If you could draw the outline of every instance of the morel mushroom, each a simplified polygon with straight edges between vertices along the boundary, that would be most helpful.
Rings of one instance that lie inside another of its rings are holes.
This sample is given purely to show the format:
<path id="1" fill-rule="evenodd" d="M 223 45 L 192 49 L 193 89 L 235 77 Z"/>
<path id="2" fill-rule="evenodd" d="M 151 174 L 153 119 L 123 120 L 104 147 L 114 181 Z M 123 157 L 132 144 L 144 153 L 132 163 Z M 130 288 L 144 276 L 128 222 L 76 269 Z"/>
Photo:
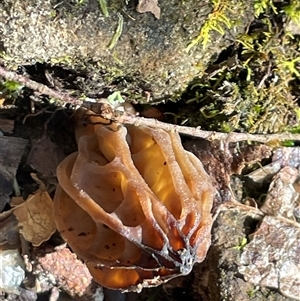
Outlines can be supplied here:
<path id="1" fill-rule="evenodd" d="M 59 184 L 55 197 L 55 211 L 57 227 L 63 237 L 78 256 L 84 259 L 92 275 L 97 282 L 105 287 L 127 291 L 139 291 L 144 287 L 156 286 L 172 278 L 189 273 L 195 262 L 201 262 L 205 257 L 210 244 L 212 220 L 210 212 L 214 194 L 210 178 L 205 171 L 200 161 L 191 153 L 183 149 L 178 133 L 169 132 L 144 126 L 123 126 L 115 124 L 105 125 L 107 121 L 86 110 L 81 109 L 77 115 L 85 115 L 88 122 L 77 126 L 76 133 L 78 144 L 78 152 L 72 154 L 62 161 L 57 170 Z"/>

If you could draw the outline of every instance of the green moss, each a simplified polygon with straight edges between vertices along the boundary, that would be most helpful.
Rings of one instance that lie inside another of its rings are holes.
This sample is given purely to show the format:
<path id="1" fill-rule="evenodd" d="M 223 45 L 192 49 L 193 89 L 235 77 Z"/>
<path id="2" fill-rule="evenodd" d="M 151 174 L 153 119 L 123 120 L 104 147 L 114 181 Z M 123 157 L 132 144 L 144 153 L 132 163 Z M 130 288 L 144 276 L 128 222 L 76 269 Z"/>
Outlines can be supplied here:
<path id="1" fill-rule="evenodd" d="M 187 47 L 186 51 L 188 52 L 195 46 L 200 43 L 204 49 L 211 41 L 211 32 L 213 31 L 217 32 L 221 35 L 225 34 L 224 28 L 229 29 L 233 26 L 233 21 L 229 18 L 228 13 L 234 9 L 233 4 L 229 1 L 215 0 L 211 0 L 213 7 L 213 11 L 209 14 L 207 19 L 201 27 L 198 36 L 193 39 Z"/>
<path id="2" fill-rule="evenodd" d="M 206 75 L 194 81 L 183 96 L 185 105 L 176 115 L 179 121 L 192 126 L 199 126 L 211 130 L 220 130 L 226 132 L 235 131 L 255 133 L 270 133 L 286 131 L 299 131 L 300 110 L 295 98 L 299 92 L 300 66 L 299 50 L 300 46 L 300 37 L 291 35 L 280 24 L 279 20 L 286 20 L 287 16 L 285 12 L 287 6 L 283 7 L 275 7 L 273 1 L 256 1 L 254 5 L 256 13 L 259 18 L 254 20 L 250 26 L 248 31 L 238 37 L 233 46 L 225 51 L 223 61 L 221 56 L 216 64 L 210 66 L 206 71 Z M 296 12 L 290 14 L 295 16 Z M 292 8 L 297 11 L 297 7 Z"/>
<path id="3" fill-rule="evenodd" d="M 239 245 L 238 245 L 232 248 L 240 251 L 246 246 L 248 242 L 246 237 L 245 237 L 241 239 Z"/>
<path id="4" fill-rule="evenodd" d="M 72 66 L 73 64 L 74 58 L 73 58 L 70 56 L 63 56 L 61 57 L 51 58 L 51 63 L 55 65 L 61 65 Z"/>
<path id="5" fill-rule="evenodd" d="M 283 10 L 287 16 L 289 18 L 296 23 L 300 25 L 300 2 L 297 0 L 294 0 L 290 1 L 289 5 L 284 6 L 283 9 Z"/>
<path id="6" fill-rule="evenodd" d="M 84 5 L 86 2 L 86 0 L 75 0 L 76 4 L 80 6 L 80 5 Z"/>
<path id="7" fill-rule="evenodd" d="M 3 90 L 1 90 L 9 93 L 13 93 L 17 92 L 23 88 L 24 86 L 19 83 L 14 81 L 7 80 L 2 83 L 3 87 Z"/>
<path id="8" fill-rule="evenodd" d="M 254 5 L 255 17 L 259 17 L 259 15 L 265 12 L 270 9 L 276 14 L 277 14 L 277 9 L 274 4 L 273 1 L 274 0 L 255 0 L 254 3 Z"/>
<path id="9" fill-rule="evenodd" d="M 247 295 L 248 295 L 250 299 L 255 297 L 256 295 L 256 289 L 251 289 L 253 290 L 249 290 L 247 291 Z"/>

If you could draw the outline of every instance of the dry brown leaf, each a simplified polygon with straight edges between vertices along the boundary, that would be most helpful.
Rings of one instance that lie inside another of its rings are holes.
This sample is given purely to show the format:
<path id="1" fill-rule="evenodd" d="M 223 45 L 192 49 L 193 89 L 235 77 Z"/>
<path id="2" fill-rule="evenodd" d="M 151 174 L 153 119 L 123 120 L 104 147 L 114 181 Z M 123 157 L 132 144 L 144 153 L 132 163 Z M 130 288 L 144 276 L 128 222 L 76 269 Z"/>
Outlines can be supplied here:
<path id="1" fill-rule="evenodd" d="M 62 150 L 56 145 L 47 137 L 42 137 L 42 138 L 32 141 L 32 146 L 27 159 L 26 163 L 32 167 L 38 173 L 41 180 L 44 179 L 46 183 L 53 183 L 52 179 L 56 179 L 56 171 L 57 165 L 61 162 L 64 157 Z"/>
<path id="2" fill-rule="evenodd" d="M 9 203 L 11 207 L 16 207 L 24 203 L 26 201 L 22 198 L 24 197 L 18 196 L 14 197 L 12 197 L 10 203 Z"/>
<path id="3" fill-rule="evenodd" d="M 160 17 L 160 8 L 158 5 L 158 0 L 140 0 L 136 9 L 139 13 L 151 12 L 158 20 Z"/>
<path id="4" fill-rule="evenodd" d="M 56 226 L 54 221 L 53 208 L 53 202 L 49 195 L 47 191 L 39 189 L 35 194 L 30 196 L 26 201 L 15 209 L 14 213 L 17 218 L 19 222 L 20 232 L 24 237 L 27 241 L 31 242 L 33 246 L 38 246 L 45 241 L 47 241 L 56 230 Z"/>

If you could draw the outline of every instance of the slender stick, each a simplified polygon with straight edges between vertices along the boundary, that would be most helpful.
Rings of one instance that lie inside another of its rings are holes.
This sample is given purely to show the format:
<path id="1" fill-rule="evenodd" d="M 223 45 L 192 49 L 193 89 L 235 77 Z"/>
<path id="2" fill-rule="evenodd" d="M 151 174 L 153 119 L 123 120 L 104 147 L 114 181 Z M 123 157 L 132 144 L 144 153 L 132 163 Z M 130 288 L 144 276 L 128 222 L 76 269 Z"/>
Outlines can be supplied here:
<path id="1" fill-rule="evenodd" d="M 230 133 L 225 133 L 210 131 L 204 131 L 199 128 L 201 127 L 189 127 L 160 122 L 160 121 L 153 119 L 140 117 L 132 115 L 126 114 L 112 118 L 111 112 L 107 114 L 105 110 L 98 114 L 103 117 L 120 123 L 136 125 L 145 125 L 150 127 L 163 129 L 167 131 L 176 131 L 182 134 L 209 140 L 220 140 L 229 143 L 229 142 L 248 141 L 255 141 L 265 143 L 290 140 L 295 141 L 300 141 L 300 134 L 283 133 L 275 134 L 258 134 L 238 133 L 234 132 Z M 0 66 L 0 75 L 6 79 L 16 81 L 33 90 L 38 92 L 60 100 L 66 103 L 70 103 L 74 105 L 82 105 L 84 102 L 67 94 L 50 88 L 42 84 L 36 82 L 24 76 L 16 74 L 15 72 L 9 71 Z"/>
<path id="2" fill-rule="evenodd" d="M 10 80 L 21 83 L 22 84 L 28 88 L 29 88 L 42 94 L 58 99 L 67 103 L 70 103 L 74 105 L 81 105 L 82 101 L 78 99 L 73 97 L 66 93 L 60 92 L 56 90 L 50 88 L 43 84 L 39 83 L 36 82 L 26 77 L 7 70 L 1 66 L 0 67 L 0 76 L 4 77 L 5 79 Z"/>
<path id="3" fill-rule="evenodd" d="M 245 141 L 253 141 L 265 143 L 290 140 L 295 141 L 300 141 L 300 134 L 283 133 L 275 134 L 258 134 L 238 133 L 234 132 L 228 133 L 224 133 L 212 131 L 205 131 L 200 129 L 200 127 L 193 127 L 181 126 L 172 124 L 164 123 L 154 119 L 139 117 L 128 115 L 124 115 L 121 122 L 126 124 L 141 125 L 145 125 L 151 127 L 163 129 L 167 131 L 176 131 L 182 134 L 205 139 L 210 140 L 220 140 L 228 143 L 232 142 Z"/>

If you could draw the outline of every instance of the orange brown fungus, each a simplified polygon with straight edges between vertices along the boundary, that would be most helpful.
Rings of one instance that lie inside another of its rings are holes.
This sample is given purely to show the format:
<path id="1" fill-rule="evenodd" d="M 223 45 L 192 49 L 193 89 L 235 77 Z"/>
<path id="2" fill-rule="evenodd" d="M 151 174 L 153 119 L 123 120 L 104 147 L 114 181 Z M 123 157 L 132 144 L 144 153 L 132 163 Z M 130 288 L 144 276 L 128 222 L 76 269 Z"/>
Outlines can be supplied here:
<path id="1" fill-rule="evenodd" d="M 212 223 L 211 210 L 214 192 L 210 178 L 204 170 L 200 161 L 191 153 L 183 149 L 178 133 L 174 133 L 143 126 L 104 125 L 107 121 L 81 108 L 76 114 L 78 120 L 82 120 L 82 115 L 89 122 L 85 125 L 79 121 L 76 131 L 79 151 L 70 155 L 59 165 L 57 172 L 59 184 L 55 197 L 55 212 L 57 227 L 63 237 L 77 255 L 84 259 L 92 275 L 97 282 L 105 287 L 127 291 L 139 291 L 144 287 L 156 286 L 172 278 L 189 273 L 195 262 L 201 262 L 205 257 L 210 244 Z"/>

